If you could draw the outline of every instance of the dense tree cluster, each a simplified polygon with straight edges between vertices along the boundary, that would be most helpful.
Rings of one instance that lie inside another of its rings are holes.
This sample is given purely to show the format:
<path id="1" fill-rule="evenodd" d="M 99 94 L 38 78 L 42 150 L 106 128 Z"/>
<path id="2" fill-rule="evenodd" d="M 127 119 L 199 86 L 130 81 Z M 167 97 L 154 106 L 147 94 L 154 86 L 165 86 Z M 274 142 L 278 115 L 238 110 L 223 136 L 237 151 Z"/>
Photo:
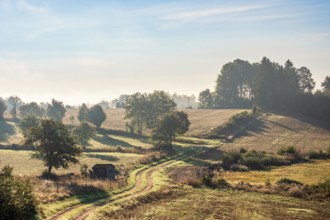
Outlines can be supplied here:
<path id="1" fill-rule="evenodd" d="M 30 103 L 21 105 L 19 108 L 19 110 L 21 117 L 25 117 L 29 115 L 33 115 L 39 117 L 43 116 L 44 112 L 44 109 L 39 106 L 36 102 L 32 102 Z"/>
<path id="2" fill-rule="evenodd" d="M 65 114 L 66 110 L 63 104 L 63 102 L 58 101 L 54 99 L 53 99 L 51 104 L 47 104 L 47 116 L 52 119 L 57 120 L 62 120 Z"/>
<path id="3" fill-rule="evenodd" d="M 156 127 L 159 122 L 164 116 L 167 113 L 172 111 L 176 108 L 176 104 L 169 94 L 168 94 L 163 91 L 154 91 L 153 93 L 147 94 L 136 93 L 130 96 L 127 100 L 125 105 L 126 115 L 126 119 L 130 119 L 127 125 L 130 128 L 131 132 L 136 132 L 140 135 L 142 135 L 144 129 L 147 128 L 152 129 Z"/>
<path id="4" fill-rule="evenodd" d="M 4 112 L 5 112 L 7 108 L 5 102 L 2 100 L 0 100 L 0 121 L 4 120 Z"/>
<path id="5" fill-rule="evenodd" d="M 330 112 L 330 76 L 322 83 L 323 91 L 317 91 L 313 93 L 315 82 L 312 77 L 311 71 L 307 67 L 296 68 L 290 60 L 287 60 L 284 66 L 274 62 L 271 62 L 268 58 L 264 57 L 260 63 L 251 63 L 238 59 L 224 65 L 221 70 L 216 82 L 215 91 L 211 92 L 208 88 L 199 94 L 200 108 L 250 108 L 255 104 L 263 107 L 280 110 L 284 109 L 296 111 L 303 113 L 322 119 L 330 120 L 326 112 Z"/>
<path id="6" fill-rule="evenodd" d="M 105 113 L 100 105 L 95 105 L 90 108 L 88 108 L 86 104 L 83 103 L 79 110 L 78 114 L 78 118 L 80 122 L 85 122 L 83 121 L 89 122 L 93 124 L 98 128 L 100 128 L 102 124 L 106 119 L 107 118 Z"/>

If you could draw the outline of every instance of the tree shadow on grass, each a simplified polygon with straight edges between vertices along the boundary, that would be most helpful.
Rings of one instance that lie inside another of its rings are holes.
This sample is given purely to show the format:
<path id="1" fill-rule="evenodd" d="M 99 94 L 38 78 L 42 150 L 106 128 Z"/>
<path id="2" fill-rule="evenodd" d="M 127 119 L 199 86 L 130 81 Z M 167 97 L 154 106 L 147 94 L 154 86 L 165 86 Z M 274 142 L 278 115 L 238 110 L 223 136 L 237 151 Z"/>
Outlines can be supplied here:
<path id="1" fill-rule="evenodd" d="M 16 134 L 15 127 L 13 125 L 9 124 L 4 121 L 0 121 L 0 141 L 8 141 L 9 137 L 12 135 Z"/>
<path id="2" fill-rule="evenodd" d="M 184 152 L 187 154 L 202 150 L 206 150 L 204 151 L 207 152 L 212 149 L 204 146 L 187 146 L 183 147 L 178 145 L 174 145 L 173 147 L 175 152 Z M 194 155 L 196 156 L 186 157 L 175 159 L 178 161 L 183 161 L 186 163 L 196 166 L 204 166 L 208 164 L 208 163 L 199 158 L 199 154 Z M 203 154 L 205 153 L 200 153 Z"/>
<path id="3" fill-rule="evenodd" d="M 254 122 L 241 131 L 235 134 L 228 142 L 232 142 L 235 139 L 242 137 L 248 136 L 252 136 L 257 134 L 261 134 L 268 133 L 266 124 L 264 120 L 262 119 L 256 119 L 255 122 Z"/>
<path id="4" fill-rule="evenodd" d="M 118 161 L 119 159 L 120 158 L 110 155 L 99 154 L 93 153 L 84 154 L 87 155 L 85 156 L 91 158 L 95 158 L 106 161 L 111 162 L 109 161 L 115 162 L 113 161 Z"/>
<path id="5" fill-rule="evenodd" d="M 102 144 L 112 146 L 129 147 L 134 147 L 134 146 L 124 141 L 113 138 L 105 134 L 102 134 L 101 132 L 100 136 L 97 136 L 93 137 L 94 140 Z"/>

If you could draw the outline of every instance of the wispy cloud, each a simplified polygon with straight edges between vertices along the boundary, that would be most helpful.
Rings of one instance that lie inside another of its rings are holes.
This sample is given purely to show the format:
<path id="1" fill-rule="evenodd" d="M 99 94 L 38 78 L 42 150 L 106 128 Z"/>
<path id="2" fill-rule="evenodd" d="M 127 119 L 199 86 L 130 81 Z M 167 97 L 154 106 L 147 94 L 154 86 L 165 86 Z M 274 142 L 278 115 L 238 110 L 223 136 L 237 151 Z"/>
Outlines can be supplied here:
<path id="1" fill-rule="evenodd" d="M 179 21 L 184 22 L 190 21 L 198 19 L 210 17 L 215 16 L 230 14 L 246 12 L 259 9 L 270 7 L 272 5 L 241 5 L 239 6 L 232 6 L 220 7 L 203 9 L 197 10 L 187 11 L 175 13 L 170 14 L 163 17 L 163 20 Z"/>
<path id="2" fill-rule="evenodd" d="M 48 11 L 47 8 L 36 6 L 30 4 L 25 0 L 19 0 L 17 3 L 18 9 L 24 11 L 26 11 L 32 13 L 46 13 Z"/>

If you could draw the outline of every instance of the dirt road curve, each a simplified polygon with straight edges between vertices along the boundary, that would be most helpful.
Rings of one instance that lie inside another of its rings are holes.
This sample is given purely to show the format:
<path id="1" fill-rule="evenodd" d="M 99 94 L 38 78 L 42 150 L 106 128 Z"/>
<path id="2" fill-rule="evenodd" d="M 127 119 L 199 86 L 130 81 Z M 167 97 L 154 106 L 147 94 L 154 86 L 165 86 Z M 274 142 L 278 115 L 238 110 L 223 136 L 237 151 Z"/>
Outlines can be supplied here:
<path id="1" fill-rule="evenodd" d="M 112 196 L 112 198 L 106 201 L 105 198 L 94 201 L 92 205 L 81 204 L 70 207 L 50 217 L 49 220 L 53 220 L 64 219 L 65 216 L 68 216 L 69 213 L 74 212 L 76 213 L 72 219 L 79 220 L 83 220 L 87 218 L 95 209 L 102 207 L 109 204 L 113 202 L 119 202 L 125 200 L 131 199 L 140 195 L 144 194 L 152 189 L 154 184 L 153 179 L 153 174 L 161 169 L 166 167 L 170 165 L 178 160 L 186 159 L 201 153 L 205 151 L 196 151 L 196 152 L 180 156 L 163 163 L 148 168 L 140 171 L 136 174 L 135 179 L 135 183 L 134 187 L 127 191 L 125 191 L 116 195 Z M 143 184 L 144 180 L 146 180 L 146 184 Z M 102 199 L 105 202 L 101 203 Z M 86 209 L 82 207 L 87 206 Z"/>

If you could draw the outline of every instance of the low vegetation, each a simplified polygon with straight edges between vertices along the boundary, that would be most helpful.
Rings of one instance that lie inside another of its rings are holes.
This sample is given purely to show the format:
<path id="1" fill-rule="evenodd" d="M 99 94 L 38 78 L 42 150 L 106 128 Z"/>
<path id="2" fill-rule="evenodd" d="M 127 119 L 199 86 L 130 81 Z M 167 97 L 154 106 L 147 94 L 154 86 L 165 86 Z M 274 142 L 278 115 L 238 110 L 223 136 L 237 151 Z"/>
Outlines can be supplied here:
<path id="1" fill-rule="evenodd" d="M 36 216 L 37 212 L 37 203 L 32 192 L 32 186 L 29 181 L 22 178 L 12 176 L 12 172 L 13 168 L 9 166 L 4 166 L 0 173 L 0 213 L 1 219 L 18 219 L 16 220 L 25 219 L 30 219 Z"/>
<path id="2" fill-rule="evenodd" d="M 210 134 L 205 135 L 205 138 L 214 138 L 227 139 L 237 134 L 248 125 L 253 121 L 255 120 L 255 116 L 254 116 L 253 112 L 244 111 L 231 117 L 227 122 L 223 124 L 212 130 Z"/>

